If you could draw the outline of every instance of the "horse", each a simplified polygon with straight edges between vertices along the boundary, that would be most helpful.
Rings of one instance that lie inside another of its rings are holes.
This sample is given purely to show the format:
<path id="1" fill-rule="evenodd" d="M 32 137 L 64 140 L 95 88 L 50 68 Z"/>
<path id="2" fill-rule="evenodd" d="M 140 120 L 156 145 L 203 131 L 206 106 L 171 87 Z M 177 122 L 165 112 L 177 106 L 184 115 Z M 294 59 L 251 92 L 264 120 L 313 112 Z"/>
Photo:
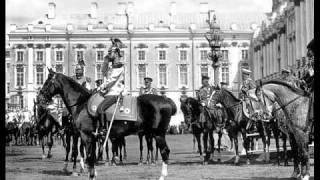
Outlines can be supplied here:
<path id="1" fill-rule="evenodd" d="M 38 94 L 37 99 L 38 100 L 34 100 L 34 109 L 33 107 L 36 123 L 36 129 L 38 133 L 39 143 L 41 144 L 42 150 L 42 159 L 49 158 L 53 157 L 52 156 L 51 151 L 53 144 L 53 135 L 58 132 L 58 127 L 60 126 L 54 119 L 54 118 L 45 107 L 45 106 L 41 104 L 40 99 Z M 48 152 L 47 157 L 45 154 L 45 137 L 47 137 Z"/>
<path id="2" fill-rule="evenodd" d="M 229 91 L 225 89 L 222 89 L 215 92 L 212 97 L 212 101 L 216 104 L 217 103 L 221 103 L 226 109 L 228 116 L 229 120 L 227 124 L 227 129 L 229 136 L 231 136 L 234 142 L 235 148 L 236 157 L 234 163 L 238 166 L 240 157 L 239 158 L 238 143 L 238 133 L 240 132 L 242 136 L 243 140 L 243 146 L 245 150 L 246 154 L 246 163 L 250 165 L 250 160 L 248 152 L 250 144 L 250 140 L 251 138 L 247 136 L 247 131 L 249 130 L 248 125 L 253 121 L 258 122 L 257 129 L 262 140 L 264 147 L 265 161 L 268 162 L 269 160 L 269 145 L 268 141 L 271 136 L 265 132 L 265 128 L 256 112 L 252 113 L 252 115 L 247 115 L 243 110 L 243 106 L 242 101 L 237 98 Z M 257 110 L 261 111 L 260 103 L 258 103 L 256 99 L 251 98 L 251 105 Z M 247 116 L 251 116 L 250 118 Z"/>
<path id="3" fill-rule="evenodd" d="M 260 100 L 265 99 L 269 99 L 266 102 L 265 100 L 266 106 L 270 106 L 274 103 L 277 102 L 283 111 L 285 116 L 284 123 L 287 128 L 290 141 L 291 149 L 293 154 L 294 164 L 294 170 L 291 177 L 298 178 L 300 175 L 303 180 L 308 180 L 310 175 L 309 171 L 310 167 L 309 158 L 309 149 L 308 144 L 311 125 L 309 122 L 308 116 L 310 105 L 310 98 L 309 93 L 303 90 L 293 87 L 287 83 L 282 81 L 276 80 L 272 80 L 264 82 L 259 81 L 257 88 L 257 92 L 261 92 L 256 94 Z M 301 162 L 301 175 L 300 172 L 300 166 L 299 168 Z"/>
<path id="4" fill-rule="evenodd" d="M 198 100 L 191 97 L 187 97 L 184 101 L 181 101 L 181 109 L 184 115 L 185 119 L 185 123 L 191 126 L 192 132 L 196 138 L 198 143 L 198 147 L 200 155 L 200 159 L 204 160 L 203 164 L 207 164 L 207 162 L 210 158 L 210 156 L 213 157 L 214 149 L 214 144 L 213 131 L 215 130 L 218 134 L 218 151 L 220 155 L 222 131 L 226 123 L 225 119 L 225 115 L 222 109 L 215 107 L 211 107 L 205 110 L 204 112 L 207 120 L 205 124 L 201 125 L 197 122 L 200 117 L 201 109 L 200 110 L 201 105 Z M 204 150 L 207 155 L 203 158 L 202 154 L 201 143 L 200 138 L 202 132 L 203 134 L 203 138 Z M 208 134 L 210 141 L 210 151 L 207 150 L 207 146 Z M 217 160 L 220 161 L 220 158 Z"/>
<path id="5" fill-rule="evenodd" d="M 17 146 L 18 138 L 19 130 L 18 125 L 14 122 L 8 122 L 6 125 L 6 139 L 9 144 L 11 142 L 13 138 L 15 139 L 15 143 Z"/>
<path id="6" fill-rule="evenodd" d="M 153 152 L 153 137 L 147 136 L 145 136 L 145 138 L 147 145 L 147 158 L 146 163 L 148 164 L 155 165 L 155 162 L 158 161 L 158 153 L 159 147 L 157 143 L 156 144 L 156 154 L 154 159 Z M 145 135 L 144 132 L 140 131 L 141 132 L 138 132 L 140 152 L 139 166 L 143 164 L 143 136 Z"/>
<path id="7" fill-rule="evenodd" d="M 33 130 L 34 125 L 30 122 L 23 122 L 19 130 L 20 138 L 21 138 L 21 142 L 26 145 L 32 145 L 32 139 L 34 135 L 33 134 L 34 131 Z"/>
<path id="8" fill-rule="evenodd" d="M 54 72 L 52 69 L 49 69 L 48 77 L 40 91 L 43 96 L 42 102 L 46 103 L 51 101 L 53 96 L 59 94 L 68 110 L 72 115 L 73 119 L 73 124 L 80 133 L 81 139 L 85 142 L 86 154 L 88 165 L 89 179 L 94 179 L 96 176 L 96 171 L 94 167 L 95 158 L 96 142 L 95 134 L 94 133 L 97 125 L 98 117 L 94 117 L 89 114 L 87 106 L 88 100 L 92 94 L 86 89 L 71 78 L 59 73 Z M 170 151 L 165 138 L 166 131 L 169 125 L 171 118 L 176 112 L 176 106 L 172 100 L 161 96 L 146 94 L 137 97 L 137 104 L 138 108 L 139 120 L 134 122 L 128 122 L 120 128 L 113 128 L 112 127 L 110 135 L 114 134 L 120 137 L 135 133 L 140 130 L 142 130 L 147 134 L 155 137 L 160 149 L 163 161 L 160 179 L 164 179 L 167 175 L 167 170 L 169 154 Z"/>

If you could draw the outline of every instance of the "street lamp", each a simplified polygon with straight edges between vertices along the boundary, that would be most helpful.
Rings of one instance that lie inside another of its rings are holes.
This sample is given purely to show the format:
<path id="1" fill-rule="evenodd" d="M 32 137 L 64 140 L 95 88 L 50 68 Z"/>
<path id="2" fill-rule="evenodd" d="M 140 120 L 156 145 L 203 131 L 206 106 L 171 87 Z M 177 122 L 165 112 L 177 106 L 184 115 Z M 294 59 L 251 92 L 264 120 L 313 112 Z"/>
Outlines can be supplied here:
<path id="1" fill-rule="evenodd" d="M 20 85 L 17 89 L 17 94 L 19 97 L 19 99 L 20 103 L 19 101 L 20 105 L 20 109 L 24 108 L 22 106 L 22 102 L 21 104 L 22 100 L 21 102 L 22 96 L 22 88 Z"/>
<path id="2" fill-rule="evenodd" d="M 223 35 L 221 30 L 219 24 L 216 23 L 216 19 L 215 12 L 214 10 L 209 10 L 208 13 L 208 18 L 207 23 L 209 24 L 210 30 L 210 31 L 205 33 L 205 37 L 209 43 L 210 48 L 210 52 L 208 55 L 208 59 L 213 62 L 212 65 L 212 66 L 214 70 L 214 81 L 215 85 L 218 85 L 219 83 L 219 71 L 220 63 L 219 61 L 221 56 L 220 51 L 221 44 L 223 40 Z"/>

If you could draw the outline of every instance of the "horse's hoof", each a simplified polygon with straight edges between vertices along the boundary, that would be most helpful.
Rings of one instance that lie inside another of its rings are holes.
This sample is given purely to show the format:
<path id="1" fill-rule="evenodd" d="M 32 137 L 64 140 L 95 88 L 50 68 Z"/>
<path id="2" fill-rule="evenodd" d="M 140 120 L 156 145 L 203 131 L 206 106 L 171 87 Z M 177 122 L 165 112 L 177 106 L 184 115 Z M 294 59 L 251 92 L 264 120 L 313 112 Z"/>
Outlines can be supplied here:
<path id="1" fill-rule="evenodd" d="M 221 163 L 221 159 L 220 158 L 216 161 L 219 163 Z"/>
<path id="2" fill-rule="evenodd" d="M 42 155 L 42 159 L 45 159 L 47 157 L 44 155 Z"/>
<path id="3" fill-rule="evenodd" d="M 47 156 L 48 159 L 52 158 L 52 156 L 53 155 L 49 154 Z"/>
<path id="4" fill-rule="evenodd" d="M 152 163 L 151 161 L 151 166 L 155 166 L 156 164 L 156 162 L 154 160 Z"/>
<path id="5" fill-rule="evenodd" d="M 304 175 L 306 176 L 301 176 L 301 180 L 309 180 L 310 176 L 308 175 Z"/>
<path id="6" fill-rule="evenodd" d="M 82 168 L 80 168 L 80 174 L 83 174 L 84 173 L 84 169 Z"/>
<path id="7" fill-rule="evenodd" d="M 160 180 L 164 180 L 165 179 L 162 175 L 159 179 Z"/>
<path id="8" fill-rule="evenodd" d="M 300 179 L 298 178 L 302 175 L 300 174 L 298 174 L 298 173 L 294 171 L 291 176 L 291 178 L 296 179 Z"/>
<path id="9" fill-rule="evenodd" d="M 72 176 L 76 177 L 79 176 L 79 173 L 75 172 L 72 172 Z"/>
<path id="10" fill-rule="evenodd" d="M 138 164 L 138 166 L 142 166 L 143 164 L 144 163 L 140 161 Z"/>
<path id="11" fill-rule="evenodd" d="M 204 158 L 201 154 L 200 156 L 200 160 L 203 161 L 204 161 Z"/>
<path id="12" fill-rule="evenodd" d="M 203 165 L 208 165 L 208 163 L 209 162 L 205 161 L 204 160 Z"/>
<path id="13" fill-rule="evenodd" d="M 246 162 L 247 165 L 250 165 L 251 164 L 249 159 L 247 159 Z"/>

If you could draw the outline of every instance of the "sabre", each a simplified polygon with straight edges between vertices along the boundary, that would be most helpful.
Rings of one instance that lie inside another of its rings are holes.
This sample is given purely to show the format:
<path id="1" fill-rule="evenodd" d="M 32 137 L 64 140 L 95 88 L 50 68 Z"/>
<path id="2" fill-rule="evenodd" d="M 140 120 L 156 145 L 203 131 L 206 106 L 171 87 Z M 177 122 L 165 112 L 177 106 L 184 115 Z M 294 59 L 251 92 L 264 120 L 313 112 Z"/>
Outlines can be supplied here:
<path id="1" fill-rule="evenodd" d="M 108 129 L 106 137 L 103 145 L 103 149 L 105 149 L 109 134 L 110 134 L 111 129 L 114 119 L 117 108 L 120 100 L 120 96 L 119 95 L 116 103 L 116 106 L 112 116 L 110 125 Z"/>

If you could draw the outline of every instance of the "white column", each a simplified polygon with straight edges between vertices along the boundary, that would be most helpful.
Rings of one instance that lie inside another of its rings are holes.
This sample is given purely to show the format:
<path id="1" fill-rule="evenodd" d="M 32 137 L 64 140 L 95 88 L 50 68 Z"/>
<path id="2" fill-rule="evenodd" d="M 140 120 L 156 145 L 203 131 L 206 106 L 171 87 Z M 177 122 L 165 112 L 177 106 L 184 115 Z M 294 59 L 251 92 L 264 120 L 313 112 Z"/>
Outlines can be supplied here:
<path id="1" fill-rule="evenodd" d="M 307 56 L 306 55 L 306 45 L 307 47 L 306 39 L 307 31 L 306 33 L 306 28 L 305 13 L 306 15 L 305 10 L 305 0 L 301 0 L 303 1 L 300 1 L 300 23 L 301 31 L 300 35 L 301 39 L 300 45 L 301 43 L 301 57 Z"/>
<path id="2" fill-rule="evenodd" d="M 258 64 L 257 62 L 258 65 L 257 78 L 257 79 L 261 79 L 262 78 L 261 75 L 261 54 L 262 48 L 260 44 L 260 49 L 258 50 L 257 55 L 258 59 L 257 57 Z"/>
<path id="3" fill-rule="evenodd" d="M 314 38 L 314 0 L 310 0 L 310 9 L 309 7 L 308 12 L 310 10 L 311 13 L 309 19 L 310 17 L 311 22 L 310 20 L 311 26 L 310 24 L 311 28 L 311 39 Z"/>
<path id="4" fill-rule="evenodd" d="M 305 0 L 305 14 L 306 30 L 306 41 L 308 44 L 311 40 L 311 32 L 309 31 L 313 30 L 311 28 L 311 11 L 310 6 L 311 8 L 310 4 L 310 0 Z"/>
<path id="5" fill-rule="evenodd" d="M 46 67 L 44 71 L 45 71 L 45 79 L 47 76 L 48 72 L 47 68 L 51 68 L 52 67 L 51 60 L 51 51 L 50 44 L 45 44 L 46 49 L 45 50 L 46 57 L 45 62 Z"/>
<path id="6" fill-rule="evenodd" d="M 302 47 L 301 46 L 301 25 L 300 10 L 300 6 L 299 4 L 295 4 L 295 37 L 296 39 L 295 44 L 295 48 L 296 56 L 294 60 L 294 65 L 296 60 L 296 59 L 300 59 L 301 57 L 301 51 Z"/>
<path id="7" fill-rule="evenodd" d="M 263 71 L 263 76 L 264 78 L 267 74 L 267 45 L 266 43 L 263 47 L 263 59 L 264 59 L 263 63 L 264 73 Z M 264 41 L 266 41 L 265 39 Z"/>
<path id="8" fill-rule="evenodd" d="M 34 54 L 33 48 L 33 44 L 28 44 L 28 87 L 31 86 L 32 86 L 33 82 L 33 74 L 34 68 L 33 63 L 34 59 L 33 52 Z"/>
<path id="9" fill-rule="evenodd" d="M 285 46 L 286 42 L 285 44 L 285 35 L 283 32 L 280 36 L 280 57 L 281 61 L 280 59 L 281 63 L 280 70 L 285 67 L 286 67 L 287 63 L 286 54 L 287 48 Z"/>

